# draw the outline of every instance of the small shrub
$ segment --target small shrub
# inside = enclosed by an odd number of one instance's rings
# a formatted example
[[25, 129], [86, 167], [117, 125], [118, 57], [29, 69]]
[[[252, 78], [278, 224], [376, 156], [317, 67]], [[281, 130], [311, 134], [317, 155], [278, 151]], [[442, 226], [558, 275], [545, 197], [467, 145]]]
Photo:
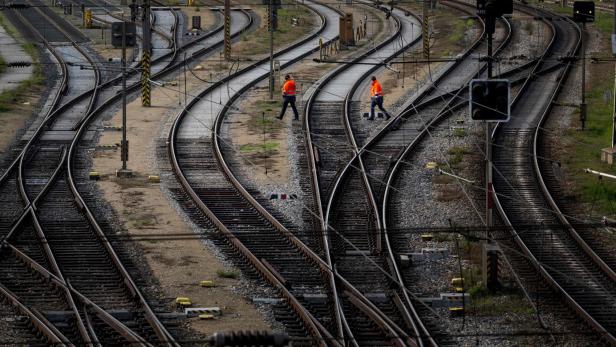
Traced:
[[239, 273], [237, 270], [229, 269], [225, 269], [221, 270], [217, 270], [217, 275], [222, 278], [229, 278], [236, 279], [239, 277]]

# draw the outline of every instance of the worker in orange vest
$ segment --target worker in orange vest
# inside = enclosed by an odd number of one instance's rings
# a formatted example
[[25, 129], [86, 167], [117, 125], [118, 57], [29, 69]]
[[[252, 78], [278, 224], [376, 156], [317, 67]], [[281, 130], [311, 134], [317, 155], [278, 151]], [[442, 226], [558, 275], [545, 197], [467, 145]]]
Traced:
[[385, 115], [386, 119], [390, 119], [390, 116], [383, 106], [383, 93], [382, 88], [380, 84], [377, 80], [375, 76], [371, 76], [371, 87], [370, 91], [371, 99], [371, 108], [370, 115], [368, 120], [374, 120], [374, 116], [375, 106], [377, 106]]
[[288, 73], [285, 77], [285, 82], [282, 87], [283, 101], [283, 105], [280, 114], [277, 118], [282, 119], [286, 111], [288, 105], [290, 104], [292, 109], [294, 113], [294, 119], [297, 120], [299, 119], [299, 115], [295, 104], [296, 98], [296, 86], [294, 81]]

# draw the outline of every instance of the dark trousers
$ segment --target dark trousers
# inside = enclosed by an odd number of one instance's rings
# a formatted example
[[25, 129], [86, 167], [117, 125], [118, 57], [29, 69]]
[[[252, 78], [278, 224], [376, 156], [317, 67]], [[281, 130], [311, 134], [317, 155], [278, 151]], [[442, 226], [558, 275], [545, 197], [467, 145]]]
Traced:
[[371, 98], [371, 102], [370, 119], [373, 119], [375, 115], [375, 106], [378, 106], [379, 110], [380, 110], [385, 113], [386, 117], [388, 117], [388, 112], [384, 109], [383, 104], [383, 96], [375, 96]]
[[280, 119], [282, 119], [286, 111], [288, 105], [290, 104], [292, 109], [294, 113], [294, 117], [298, 120], [299, 116], [295, 103], [296, 99], [296, 95], [286, 95], [284, 96], [283, 97], [283, 103], [281, 112], [279, 116]]

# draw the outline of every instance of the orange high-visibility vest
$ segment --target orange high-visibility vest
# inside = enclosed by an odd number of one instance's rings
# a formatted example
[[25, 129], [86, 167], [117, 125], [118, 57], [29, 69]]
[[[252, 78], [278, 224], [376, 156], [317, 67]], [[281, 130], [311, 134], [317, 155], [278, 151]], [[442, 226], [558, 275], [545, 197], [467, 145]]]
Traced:
[[380, 84], [377, 80], [373, 81], [372, 82], [371, 88], [370, 93], [371, 91], [371, 96], [382, 96], [383, 94], [382, 88]]
[[296, 86], [294, 80], [292, 80], [290, 79], [285, 82], [282, 88], [283, 95], [292, 96], [296, 94]]

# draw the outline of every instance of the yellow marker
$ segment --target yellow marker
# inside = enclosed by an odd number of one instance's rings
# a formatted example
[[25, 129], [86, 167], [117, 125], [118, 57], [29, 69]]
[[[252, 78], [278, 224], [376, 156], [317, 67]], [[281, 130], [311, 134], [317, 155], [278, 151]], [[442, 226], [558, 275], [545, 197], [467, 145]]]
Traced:
[[454, 289], [456, 293], [460, 293], [464, 292], [464, 288], [462, 287], [455, 287]]
[[186, 297], [177, 297], [176, 299], [176, 303], [179, 304], [181, 302], [186, 301], [190, 301], [190, 298]]
[[183, 306], [191, 306], [192, 304], [193, 303], [189, 300], [185, 301], [182, 301], [178, 303], [178, 305]]
[[156, 175], [149, 175], [148, 177], [148, 181], [152, 183], [160, 183], [160, 177]]
[[421, 237], [422, 241], [427, 242], [427, 241], [431, 241], [433, 238], [433, 234], [427, 233], [423, 234], [421, 234]]
[[464, 281], [463, 282], [463, 278], [455, 277], [457, 278], [452, 278], [451, 283], [452, 286], [457, 287], [462, 286]]
[[463, 314], [464, 312], [464, 308], [462, 307], [450, 307], [449, 310], [450, 314], [454, 316], [458, 316]]
[[203, 287], [213, 287], [215, 286], [213, 281], [209, 280], [203, 280], [205, 281], [200, 281], [200, 286]]
[[435, 162], [429, 162], [426, 164], [426, 168], [429, 169], [434, 169], [438, 167], [438, 164]]
[[200, 318], [198, 319], [211, 320], [209, 319], [214, 319], [214, 315], [208, 314], [202, 314], [198, 316]]
[[99, 180], [100, 178], [100, 173], [95, 171], [93, 171], [89, 173], [89, 179], [92, 180]]
[[92, 10], [85, 10], [84, 13], [84, 26], [89, 29], [92, 28]]

